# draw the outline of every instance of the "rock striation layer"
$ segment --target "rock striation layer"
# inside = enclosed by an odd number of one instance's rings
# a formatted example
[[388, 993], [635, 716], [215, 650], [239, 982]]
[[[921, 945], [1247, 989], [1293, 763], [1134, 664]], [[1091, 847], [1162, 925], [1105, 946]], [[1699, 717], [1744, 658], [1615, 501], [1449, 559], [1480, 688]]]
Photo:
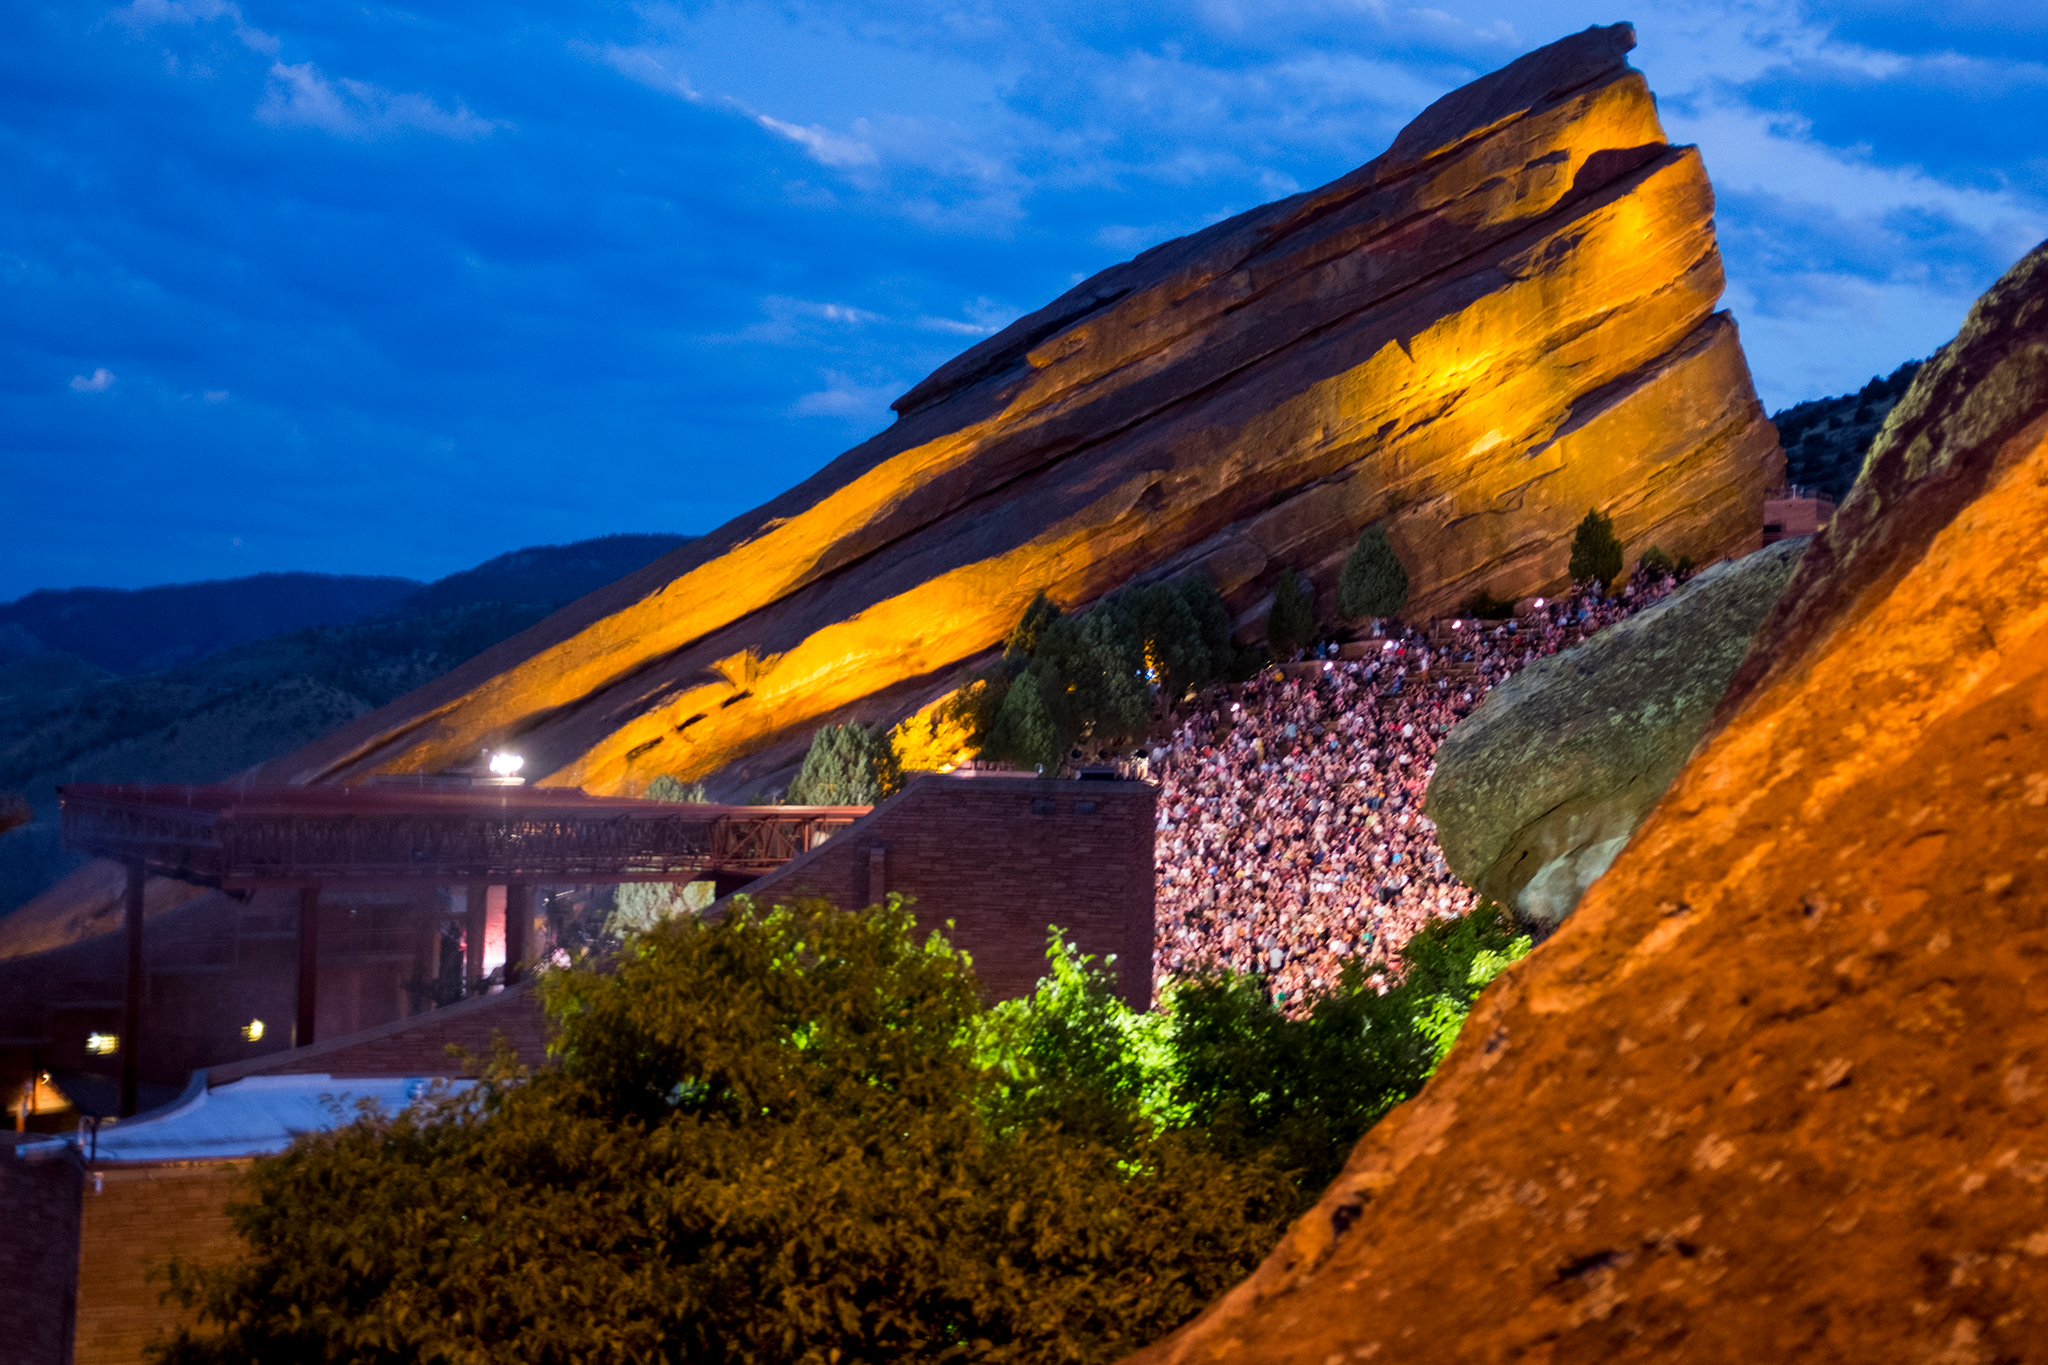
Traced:
[[2040, 1356], [2039, 1315], [2048, 1298], [2048, 597], [2048, 246], [2041, 247], [1979, 301], [1958, 338], [1928, 363], [1887, 423], [1850, 498], [1811, 546], [1730, 687], [1707, 739], [1634, 839], [1554, 938], [1488, 990], [1429, 1088], [1366, 1136], [1338, 1180], [1252, 1279], [1142, 1361], [2018, 1361]]
[[426, 687], [261, 770], [263, 780], [355, 781], [377, 772], [433, 772], [473, 762], [485, 747], [517, 746], [532, 777], [608, 794], [639, 793], [657, 774], [709, 780], [715, 795], [739, 797], [822, 723], [903, 718], [944, 693], [961, 668], [997, 646], [1039, 590], [1075, 607], [1142, 576], [1207, 571], [1248, 625], [1287, 566], [1327, 589], [1361, 529], [1383, 522], [1411, 577], [1411, 611], [1428, 614], [1482, 588], [1507, 598], [1562, 585], [1572, 530], [1590, 506], [1607, 510], [1632, 553], [1654, 543], [1704, 562], [1758, 545], [1763, 494], [1782, 478], [1782, 454], [1755, 398], [1733, 321], [1714, 310], [1723, 286], [1710, 187], [1697, 150], [1668, 144], [1643, 77], [1626, 63], [1634, 31], [1620, 24], [1565, 38], [1438, 100], [1373, 161], [1324, 187], [1254, 210], [1105, 271], [946, 364], [896, 402], [897, 422], [773, 501], [583, 600]]
[[1802, 537], [1712, 566], [1664, 601], [1566, 652], [1535, 662], [1492, 691], [1440, 746], [1425, 805], [1446, 858], [1458, 878], [1536, 927], [1554, 928], [1607, 868], [1682, 767], [1809, 542]]
[[1424, 614], [1481, 587], [1507, 597], [1561, 584], [1571, 531], [1590, 505], [1609, 510], [1631, 550], [1657, 543], [1704, 561], [1758, 544], [1763, 492], [1779, 478], [1783, 459], [1754, 395], [1733, 322], [1712, 310], [1723, 284], [1708, 181], [1696, 150], [1667, 144], [1643, 78], [1625, 63], [1634, 32], [1625, 24], [1564, 39], [1439, 100], [1384, 154], [1331, 185], [1244, 214], [1107, 270], [948, 363], [897, 401], [898, 422], [782, 496], [277, 767], [291, 781], [346, 780], [375, 771], [435, 770], [516, 741], [534, 773], [601, 792], [635, 791], [658, 772], [694, 779], [853, 707], [908, 713], [918, 698], [879, 695], [911, 683], [929, 689], [1001, 640], [1037, 591], [1080, 605], [1145, 573], [1205, 568], [1236, 606], [1252, 609], [1283, 566], [1311, 569], [1326, 583], [1363, 526], [1385, 521]]

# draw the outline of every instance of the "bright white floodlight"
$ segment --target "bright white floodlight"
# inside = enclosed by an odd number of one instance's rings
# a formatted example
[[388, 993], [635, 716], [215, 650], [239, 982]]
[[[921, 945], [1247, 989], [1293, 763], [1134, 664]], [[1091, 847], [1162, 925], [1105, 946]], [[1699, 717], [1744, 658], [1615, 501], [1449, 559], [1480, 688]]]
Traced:
[[523, 768], [524, 761], [522, 756], [508, 752], [498, 752], [492, 754], [489, 761], [489, 769], [495, 776], [506, 777], [516, 776]]

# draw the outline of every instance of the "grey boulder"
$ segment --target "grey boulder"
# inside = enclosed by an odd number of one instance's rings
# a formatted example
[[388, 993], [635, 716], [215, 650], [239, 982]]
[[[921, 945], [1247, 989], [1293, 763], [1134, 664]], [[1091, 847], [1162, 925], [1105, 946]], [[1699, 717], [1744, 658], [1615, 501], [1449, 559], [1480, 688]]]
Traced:
[[1474, 713], [1454, 728], [1440, 748], [1425, 805], [1451, 869], [1469, 885], [1540, 930], [1555, 927], [1614, 860], [1686, 760], [1808, 543], [1801, 537], [1706, 569], [1663, 602], [1601, 632], [1578, 647], [1527, 666], [1489, 694]]

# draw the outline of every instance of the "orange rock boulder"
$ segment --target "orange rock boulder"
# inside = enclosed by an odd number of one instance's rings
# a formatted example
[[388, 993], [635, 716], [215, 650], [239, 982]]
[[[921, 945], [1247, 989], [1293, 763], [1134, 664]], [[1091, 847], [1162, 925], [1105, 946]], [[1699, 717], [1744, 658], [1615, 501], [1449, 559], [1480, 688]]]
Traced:
[[1930, 361], [1886, 424], [1850, 497], [1801, 561], [1689, 765], [1555, 937], [1489, 989], [1433, 1082], [1366, 1136], [1338, 1180], [1252, 1279], [1141, 1360], [1162, 1362], [1489, 1361], [2014, 1361], [2040, 1359], [2048, 1290], [2048, 245], [1981, 299], [1957, 340]]
[[1362, 527], [1384, 522], [1411, 575], [1413, 609], [1427, 614], [1481, 588], [1509, 597], [1561, 584], [1572, 528], [1592, 505], [1611, 511], [1624, 541], [1710, 559], [1758, 544], [1762, 499], [1783, 461], [1756, 401], [1732, 321], [1713, 310], [1723, 285], [1707, 178], [1694, 149], [1668, 146], [1623, 25], [1584, 32], [1527, 56], [1431, 105], [1382, 156], [1330, 185], [1244, 214], [1106, 271], [947, 364], [897, 402], [898, 422], [782, 496], [265, 772], [290, 781], [354, 780], [376, 771], [436, 771], [512, 743], [539, 779], [628, 794], [665, 773], [743, 795], [749, 754], [783, 761], [820, 722], [907, 716], [1001, 639], [1040, 589], [1073, 607], [1145, 575], [1205, 569], [1248, 623], [1283, 566], [1305, 570], [1325, 591]]

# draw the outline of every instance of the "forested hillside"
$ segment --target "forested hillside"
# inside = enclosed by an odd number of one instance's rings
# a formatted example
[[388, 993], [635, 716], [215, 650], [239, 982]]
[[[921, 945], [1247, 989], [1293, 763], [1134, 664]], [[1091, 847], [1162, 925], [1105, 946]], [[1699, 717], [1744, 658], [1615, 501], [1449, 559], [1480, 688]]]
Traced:
[[[0, 836], [0, 914], [15, 908], [80, 863], [61, 848], [56, 820], [56, 785], [73, 781], [213, 782], [291, 750], [424, 684], [485, 649], [541, 620], [561, 605], [631, 572], [688, 539], [672, 535], [620, 535], [563, 546], [530, 547], [420, 588], [406, 580], [342, 580], [398, 583], [405, 589], [368, 619], [298, 629], [217, 650], [183, 667], [132, 676], [72, 652], [47, 648], [0, 664], [0, 791], [25, 794], [36, 818]], [[149, 590], [127, 597], [184, 607], [203, 598]], [[211, 638], [202, 626], [178, 637], [166, 626], [152, 638], [179, 640], [192, 651]], [[227, 589], [231, 584], [186, 585], [193, 589]]]

